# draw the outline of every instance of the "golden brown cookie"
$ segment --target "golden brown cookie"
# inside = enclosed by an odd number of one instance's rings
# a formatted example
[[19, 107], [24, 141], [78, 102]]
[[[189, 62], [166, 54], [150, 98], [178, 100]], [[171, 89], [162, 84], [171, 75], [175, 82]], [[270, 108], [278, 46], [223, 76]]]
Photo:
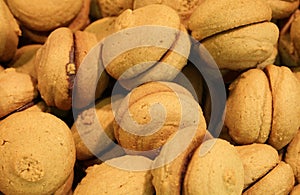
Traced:
[[241, 194], [243, 189], [244, 181], [244, 171], [242, 162], [234, 146], [230, 144], [226, 141], [221, 139], [210, 139], [201, 144], [195, 152], [188, 166], [186, 175], [184, 179], [183, 194], [187, 195], [192, 194]]
[[244, 189], [261, 178], [276, 166], [279, 162], [279, 158], [277, 150], [271, 146], [266, 144], [259, 144], [253, 143], [255, 144], [248, 145], [236, 146], [237, 151], [243, 163], [244, 171]]
[[133, 0], [97, 0], [99, 7], [100, 8], [102, 17], [118, 16], [119, 15], [124, 11], [127, 9], [132, 9], [133, 4]]
[[18, 36], [22, 35], [21, 34], [21, 30], [20, 32], [19, 26], [4, 1], [0, 1], [0, 24], [1, 22], [0, 29], [0, 61], [2, 62], [6, 62], [10, 60], [14, 55], [17, 49], [18, 44], [19, 40]]
[[194, 126], [192, 127], [202, 126], [203, 116], [201, 108], [190, 93], [184, 88], [176, 83], [168, 82], [149, 82], [134, 89], [123, 99], [116, 113], [114, 127], [115, 136], [119, 144], [126, 149], [126, 152], [133, 154], [141, 154], [153, 158], [158, 154], [160, 147], [164, 145], [173, 134], [185, 127]]
[[105, 37], [111, 35], [113, 32], [114, 34], [114, 26], [115, 18], [117, 17], [105, 17], [95, 21], [86, 27], [84, 30], [85, 31], [92, 33], [94, 33], [96, 36], [98, 41], [100, 41], [105, 38]]
[[20, 73], [16, 72], [16, 70], [12, 68], [8, 68], [0, 72], [0, 118], [5, 116], [19, 108], [34, 100], [38, 95], [38, 93], [36, 85], [36, 81], [29, 75], [24, 73]]
[[290, 195], [296, 195], [300, 194], [300, 184], [298, 184], [295, 186], [294, 187], [290, 193]]
[[72, 172], [71, 173], [63, 185], [57, 190], [56, 191], [54, 194], [55, 195], [72, 195], [72, 186], [74, 178], [74, 171]]
[[204, 0], [134, 0], [133, 7], [133, 9], [135, 9], [146, 6], [152, 4], [163, 4], [169, 6], [178, 12], [179, 15], [182, 23], [187, 27], [187, 24], [190, 16], [194, 11]]
[[69, 128], [64, 122], [51, 114], [40, 112], [19, 112], [9, 116], [0, 122], [0, 140], [1, 144], [0, 151], [1, 156], [0, 163], [1, 168], [0, 171], [0, 191], [6, 194], [52, 194], [62, 186], [70, 175], [73, 170], [75, 159], [75, 148], [73, 139]]
[[36, 79], [37, 78], [36, 74], [35, 65], [34, 61], [35, 55], [37, 51], [42, 45], [38, 44], [32, 44], [30, 45], [26, 45], [18, 49], [17, 49], [16, 53], [14, 57], [11, 61], [8, 66], [9, 67], [15, 68], [17, 72], [27, 73], [28, 74], [32, 77]]
[[122, 96], [116, 96], [112, 97], [109, 97], [102, 100], [97, 103], [94, 108], [90, 108], [85, 110], [79, 114], [76, 120], [71, 129], [75, 143], [76, 149], [76, 158], [80, 160], [85, 160], [91, 158], [95, 155], [99, 154], [109, 147], [115, 141], [113, 125], [114, 113], [111, 102], [113, 101], [114, 109], [117, 108], [121, 100]]
[[3, 66], [0, 65], [0, 72], [4, 70]]
[[[203, 46], [207, 49], [216, 62], [220, 69], [238, 70], [242, 70], [258, 66], [263, 63], [269, 65], [264, 62], [272, 56], [273, 52], [278, 40], [279, 35], [279, 31], [277, 26], [274, 23], [268, 22], [259, 23], [240, 27], [234, 29], [230, 31], [226, 31], [208, 38], [202, 41]], [[271, 64], [275, 61], [275, 57], [273, 56], [273, 60], [268, 63]]]
[[162, 148], [159, 155], [155, 159], [153, 163], [151, 172], [153, 177], [152, 182], [155, 188], [156, 194], [173, 195], [177, 194], [181, 194], [182, 186], [183, 181], [186, 170], [191, 157], [196, 148], [202, 143], [204, 139], [209, 136], [209, 133], [205, 134], [206, 130], [205, 123], [203, 118], [203, 124], [198, 130], [193, 127], [188, 127], [181, 130], [176, 133]]
[[[75, 75], [77, 75], [76, 84], [74, 88], [77, 92], [76, 97], [76, 104], [73, 106], [80, 108], [86, 106], [95, 99], [95, 89], [92, 94], [88, 92], [94, 88], [88, 84], [96, 83], [95, 88], [98, 80], [93, 80], [92, 75], [95, 75], [95, 71], [98, 67], [98, 60], [88, 62], [91, 66], [85, 66], [81, 70], [80, 75], [76, 74], [81, 63], [84, 57], [97, 42], [96, 38], [92, 33], [77, 31], [74, 35], [69, 28], [58, 28], [50, 34], [46, 42], [38, 51], [36, 55], [35, 62], [36, 70], [37, 72], [38, 86], [41, 96], [49, 106], [54, 106], [62, 110], [68, 110], [71, 108], [73, 87]], [[108, 79], [104, 72], [99, 81], [99, 85], [104, 85], [100, 87], [96, 93], [96, 98], [103, 92], [107, 84]]]
[[293, 171], [289, 164], [287, 164], [282, 161], [280, 163], [265, 176], [262, 178], [243, 193], [243, 195], [258, 194], [289, 194], [289, 193], [293, 188], [295, 182], [294, 178]]
[[272, 111], [272, 97], [271, 90], [269, 84], [268, 78], [262, 70], [258, 69], [251, 69], [242, 74], [231, 84], [229, 88], [230, 92], [226, 105], [226, 114], [224, 123], [228, 128], [229, 134], [236, 143], [243, 144], [249, 144], [254, 142], [263, 143], [267, 140], [271, 129]]
[[266, 0], [267, 4], [271, 7], [272, 11], [272, 18], [275, 19], [281, 19], [289, 17], [298, 7], [299, 5], [299, 0]]
[[155, 192], [153, 187], [151, 183], [152, 176], [150, 170], [152, 161], [144, 157], [140, 156], [128, 156], [128, 155], [109, 160], [99, 165], [95, 165], [87, 169], [87, 174], [78, 185], [74, 191], [74, 195], [114, 194], [129, 194], [138, 195], [142, 194], [147, 195], [151, 195]]
[[89, 16], [90, 10], [90, 8], [91, 0], [83, 0], [83, 3], [81, 9], [74, 19], [72, 21], [68, 26], [73, 32], [76, 32], [78, 30], [83, 30], [90, 22]]
[[191, 29], [191, 34], [195, 39], [200, 40], [221, 32], [224, 31], [236, 28], [237, 27], [271, 20], [272, 11], [268, 4], [260, 0], [251, 1], [243, 0], [206, 0], [198, 6], [192, 14], [189, 20], [188, 27], [190, 31]]
[[300, 131], [298, 130], [296, 135], [295, 135], [293, 139], [289, 144], [287, 148], [287, 149], [284, 160], [287, 163], [292, 167], [295, 177], [296, 180], [299, 184], [300, 178], [300, 174], [299, 170], [300, 166], [299, 162], [300, 156], [299, 157], [300, 151]]
[[269, 79], [272, 93], [272, 104], [273, 108], [272, 119], [272, 125], [268, 143], [274, 147], [278, 150], [282, 149], [285, 146], [291, 141], [299, 129], [300, 127], [300, 106], [299, 102], [300, 92], [300, 87], [299, 82], [295, 76], [289, 68], [282, 66], [281, 67], [270, 65], [266, 67], [265, 71]]
[[27, 28], [32, 30], [39, 31], [49, 31], [54, 29], [58, 27], [65, 26], [78, 14], [83, 4], [83, 0], [68, 0], [62, 1], [58, 0], [52, 1], [42, 0], [44, 1], [36, 0], [28, 2], [15, 0], [7, 0], [7, 3], [11, 11], [18, 21]]

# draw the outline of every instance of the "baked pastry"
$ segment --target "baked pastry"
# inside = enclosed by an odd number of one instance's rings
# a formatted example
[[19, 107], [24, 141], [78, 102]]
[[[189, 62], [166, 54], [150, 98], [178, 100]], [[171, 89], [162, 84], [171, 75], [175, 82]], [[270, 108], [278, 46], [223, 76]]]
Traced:
[[290, 195], [296, 195], [300, 193], [300, 185], [298, 184], [295, 186], [294, 187], [290, 193]]
[[183, 194], [187, 195], [192, 194], [241, 194], [243, 189], [244, 183], [244, 171], [242, 162], [234, 146], [230, 144], [226, 141], [221, 139], [215, 138], [217, 139], [210, 139], [201, 144], [198, 148], [194, 153], [190, 162], [187, 169], [187, 172], [184, 179]]
[[[96, 38], [94, 35], [87, 32], [77, 31], [74, 35], [69, 28], [62, 27], [57, 29], [51, 33], [46, 42], [37, 52], [35, 60], [35, 65], [37, 74], [38, 88], [41, 96], [48, 106], [54, 106], [62, 110], [70, 110], [72, 103], [72, 99], [73, 88], [76, 92], [73, 97], [76, 101], [73, 107], [81, 108], [91, 103], [95, 98], [95, 92], [97, 99], [107, 86], [108, 78], [103, 71], [100, 80], [96, 80], [91, 76], [96, 76], [95, 70], [98, 70], [98, 59], [94, 60], [89, 58], [90, 61], [85, 62], [91, 64], [88, 66], [84, 65], [81, 69], [79, 74], [77, 74], [81, 63], [86, 55], [97, 42]], [[101, 86], [96, 89], [97, 85], [97, 81], [98, 81]], [[76, 76], [76, 85], [73, 86], [75, 77]], [[95, 83], [94, 88], [90, 85]], [[89, 90], [93, 90], [92, 94]]]
[[229, 88], [231, 90], [227, 102], [227, 108], [225, 120], [225, 125], [228, 127], [230, 135], [236, 143], [240, 144], [261, 143], [267, 142], [279, 151], [291, 141], [297, 132], [300, 126], [300, 105], [297, 103], [300, 96], [300, 87], [299, 82], [289, 68], [282, 66], [268, 65], [263, 71], [258, 69], [251, 69], [245, 72], [237, 79], [233, 82]]
[[224, 123], [228, 129], [228, 133], [236, 143], [241, 144], [248, 144], [256, 142], [263, 143], [267, 141], [271, 129], [272, 111], [272, 97], [271, 90], [269, 84], [268, 78], [262, 70], [258, 69], [250, 69], [242, 74], [231, 84], [229, 88], [230, 92], [227, 100], [226, 107], [226, 114]]
[[42, 45], [38, 44], [31, 44], [22, 47], [18, 49], [17, 50], [14, 57], [13, 58], [8, 65], [8, 67], [10, 67], [15, 68], [17, 72], [20, 72], [29, 74], [32, 78], [36, 79], [37, 78], [34, 61], [35, 55], [37, 51]]
[[155, 159], [153, 163], [151, 172], [153, 177], [152, 182], [155, 189], [156, 194], [173, 195], [177, 194], [180, 195], [182, 190], [182, 186], [185, 173], [191, 157], [196, 148], [198, 148], [203, 141], [209, 137], [209, 133], [206, 134], [206, 128], [205, 123], [203, 118], [202, 126], [197, 129], [194, 127], [188, 127], [180, 130], [171, 138], [167, 142], [162, 148], [159, 155]]
[[289, 17], [298, 7], [299, 5], [299, 0], [266, 0], [267, 4], [271, 7], [272, 11], [272, 18], [275, 19], [281, 19]]
[[[114, 117], [114, 112], [112, 106], [114, 103], [114, 108], [118, 107], [122, 97], [121, 95], [119, 96], [109, 97], [102, 100], [97, 103], [95, 107], [89, 108], [83, 111], [78, 115], [76, 120], [71, 129], [75, 143], [76, 149], [76, 158], [80, 160], [85, 160], [99, 155], [114, 143], [113, 142], [115, 141], [113, 125]], [[113, 103], [110, 102], [113, 101]]]
[[[188, 56], [190, 51], [190, 41], [185, 29], [180, 22], [180, 19], [176, 11], [165, 5], [152, 4], [135, 10], [127, 10], [117, 17], [114, 24], [116, 33], [103, 41], [102, 54], [101, 59], [106, 70], [111, 76], [119, 81], [121, 85], [127, 89], [131, 89], [146, 82], [161, 80], [168, 81], [173, 80], [182, 68], [186, 65]], [[136, 36], [141, 33], [145, 36]]]
[[237, 151], [243, 163], [244, 171], [244, 189], [245, 189], [253, 183], [260, 179], [276, 166], [280, 162], [277, 150], [271, 146], [266, 144], [259, 144], [253, 143], [255, 144], [248, 145], [236, 146]]
[[276, 193], [285, 194], [289, 194], [289, 193], [293, 188], [295, 181], [292, 168], [291, 169], [290, 165], [282, 161], [279, 164], [266, 175], [253, 185], [244, 192], [243, 191], [243, 195], [258, 194], [278, 194]]
[[178, 12], [179, 15], [182, 23], [187, 27], [187, 23], [189, 19], [189, 18], [194, 11], [204, 0], [188, 0], [190, 1], [184, 0], [140, 0], [134, 0], [133, 5], [133, 9], [135, 9], [146, 6], [152, 4], [163, 4], [169, 6]]
[[0, 65], [0, 72], [4, 70], [3, 66]]
[[71, 195], [73, 194], [72, 190], [72, 186], [74, 178], [74, 171], [72, 172], [71, 173], [65, 182], [59, 189], [54, 192], [54, 195]]
[[153, 187], [151, 183], [152, 176], [151, 175], [150, 169], [152, 161], [145, 157], [139, 156], [131, 156], [128, 155], [116, 158], [107, 161], [99, 165], [95, 165], [87, 169], [87, 175], [83, 178], [74, 191], [74, 195], [114, 194], [129, 194], [138, 195], [142, 194], [147, 195], [151, 195], [155, 192]]
[[51, 114], [40, 112], [19, 112], [9, 116], [0, 122], [0, 136], [1, 144], [0, 153], [1, 157], [0, 162], [1, 169], [0, 170], [0, 191], [6, 194], [51, 194], [58, 190], [66, 181], [73, 171], [75, 160], [75, 148], [73, 139], [69, 128], [64, 122]]
[[27, 2], [15, 0], [6, 0], [10, 10], [20, 23], [30, 30], [41, 31], [45, 32], [46, 31], [50, 31], [61, 26], [65, 26], [74, 19], [81, 9], [83, 4], [83, 0], [67, 0], [62, 2], [58, 0], [59, 1], [49, 1], [45, 0], [41, 1], [38, 0]]
[[169, 82], [149, 82], [134, 89], [124, 98], [116, 112], [114, 126], [115, 137], [120, 145], [124, 148], [127, 153], [132, 154], [141, 154], [153, 158], [159, 153], [160, 147], [164, 145], [174, 134], [185, 127], [193, 126], [194, 127], [203, 126], [203, 115], [200, 107], [188, 90], [175, 83]]
[[99, 19], [88, 25], [84, 30], [85, 31], [92, 33], [94, 33], [96, 36], [98, 41], [103, 41], [101, 40], [108, 36], [114, 33], [114, 26], [116, 17], [105, 17], [100, 19]]
[[198, 6], [192, 14], [189, 20], [188, 27], [191, 32], [191, 34], [195, 39], [200, 41], [203, 45], [210, 53], [216, 62], [220, 69], [240, 71], [253, 67], [263, 67], [269, 64], [273, 64], [275, 60], [277, 53], [276, 45], [278, 40], [279, 30], [277, 26], [270, 22], [272, 15], [272, 11], [268, 4], [260, 0], [251, 1], [241, 0], [224, 0], [220, 1], [212, 0], [206, 0]]
[[124, 11], [128, 9], [132, 9], [133, 1], [134, 0], [97, 0], [99, 8], [100, 8], [101, 13], [102, 17], [118, 16], [119, 15]]
[[293, 138], [296, 134], [300, 127], [300, 104], [298, 103], [300, 95], [300, 87], [299, 82], [289, 68], [283, 66], [281, 67], [271, 65], [266, 67], [265, 71], [268, 76], [270, 83], [272, 94], [272, 105], [273, 109], [272, 120], [272, 125], [270, 135], [268, 142], [270, 144], [278, 150], [282, 148], [288, 144]]
[[289, 164], [292, 167], [295, 177], [296, 180], [299, 184], [300, 178], [299, 166], [300, 167], [299, 161], [300, 155], [299, 157], [300, 147], [300, 143], [299, 138], [300, 140], [300, 136], [299, 129], [296, 135], [295, 135], [293, 139], [289, 144], [286, 151], [284, 161]]
[[25, 105], [28, 103], [32, 102], [38, 95], [38, 91], [36, 85], [36, 81], [29, 75], [24, 73], [20, 73], [16, 72], [16, 70], [12, 68], [8, 68], [0, 72], [0, 118], [1, 118], [7, 115]]
[[4, 1], [0, 1], [0, 18], [1, 24], [0, 29], [1, 33], [0, 38], [0, 62], [6, 62], [10, 60], [14, 55], [17, 49], [18, 44], [19, 40], [19, 36], [21, 35], [21, 31], [19, 28], [19, 26]]

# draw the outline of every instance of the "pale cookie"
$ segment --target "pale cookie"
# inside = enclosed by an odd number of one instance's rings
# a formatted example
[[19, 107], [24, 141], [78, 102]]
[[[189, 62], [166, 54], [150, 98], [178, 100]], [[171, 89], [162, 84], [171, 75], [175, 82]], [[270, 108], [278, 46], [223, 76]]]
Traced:
[[21, 24], [25, 26], [26, 28], [37, 31], [49, 31], [54, 29], [58, 27], [65, 26], [78, 14], [83, 4], [83, 0], [67, 0], [63, 1], [57, 0], [52, 1], [42, 0], [33, 0], [29, 2], [25, 1], [11, 0], [7, 0], [7, 3], [11, 11]]
[[219, 194], [241, 194], [243, 189], [244, 183], [244, 171], [242, 162], [236, 150], [233, 145], [229, 144], [227, 141], [219, 139], [210, 139], [201, 144], [199, 148], [195, 152], [188, 166], [187, 172], [184, 179], [183, 194], [187, 195], [191, 194], [212, 194], [210, 195]]
[[115, 96], [106, 98], [98, 102], [95, 107], [89, 108], [83, 111], [78, 115], [76, 120], [71, 129], [75, 143], [76, 149], [76, 158], [80, 160], [85, 160], [91, 158], [96, 155], [98, 155], [110, 146], [115, 141], [113, 125], [114, 117], [114, 112], [112, 106], [114, 103], [114, 108], [118, 107], [119, 102], [120, 103], [122, 96]]
[[20, 112], [11, 115], [4, 119], [0, 124], [0, 143], [1, 141], [0, 153], [1, 157], [0, 162], [1, 169], [0, 170], [0, 191], [6, 194], [52, 194], [62, 186], [73, 171], [75, 160], [75, 145], [69, 128], [62, 120], [50, 114], [41, 112]]
[[300, 127], [300, 106], [299, 102], [300, 92], [300, 87], [299, 82], [290, 69], [284, 66], [280, 67], [272, 65], [266, 67], [265, 71], [268, 77], [269, 77], [272, 94], [272, 103], [273, 107], [272, 120], [272, 125], [268, 143], [274, 147], [278, 150], [282, 149], [285, 146], [291, 141], [299, 129]]
[[[269, 22], [263, 22], [242, 27], [236, 28], [230, 31], [226, 31], [216, 35], [208, 38], [202, 41], [203, 46], [207, 49], [216, 62], [220, 69], [238, 70], [242, 70], [258, 66], [263, 63], [272, 56], [273, 52], [278, 40], [279, 34], [279, 30], [277, 26], [273, 23]], [[268, 64], [273, 64], [275, 60], [274, 56], [272, 61], [268, 60]]]
[[0, 24], [1, 22], [0, 29], [0, 62], [6, 62], [10, 60], [14, 55], [17, 49], [18, 44], [19, 40], [18, 36], [22, 35], [21, 34], [18, 23], [16, 21], [4, 1], [1, 1], [0, 4]]
[[195, 39], [200, 40], [221, 32], [236, 28], [237, 27], [266, 21], [270, 21], [272, 16], [272, 11], [268, 4], [260, 0], [249, 1], [245, 0], [206, 0], [198, 6], [192, 14], [189, 20], [188, 27], [190, 31], [191, 29], [191, 34]]
[[300, 160], [299, 162], [300, 156], [300, 133], [299, 129], [296, 135], [295, 135], [293, 139], [289, 144], [287, 148], [287, 149], [284, 160], [287, 163], [292, 167], [295, 177], [296, 180], [299, 184], [300, 180]]
[[115, 136], [119, 144], [126, 149], [127, 153], [134, 154], [138, 153], [152, 158], [158, 154], [160, 149], [174, 133], [185, 127], [194, 126], [192, 127], [202, 126], [203, 116], [201, 108], [190, 93], [184, 88], [176, 83], [168, 82], [149, 82], [134, 89], [123, 99], [116, 113], [114, 127]]
[[5, 116], [25, 105], [28, 103], [33, 101], [38, 95], [38, 91], [36, 85], [36, 81], [29, 75], [24, 73], [20, 73], [16, 72], [16, 70], [12, 68], [8, 68], [0, 72], [0, 118]]
[[228, 128], [229, 134], [236, 143], [243, 144], [249, 144], [255, 142], [264, 143], [268, 138], [270, 131], [271, 127], [272, 115], [272, 96], [270, 88], [268, 79], [263, 71], [259, 69], [251, 69], [242, 74], [231, 84], [229, 88], [230, 92], [226, 105], [226, 109], [225, 124]]
[[272, 147], [272, 146], [265, 144], [250, 144], [252, 145], [248, 145], [236, 146], [237, 152], [238, 152], [243, 163], [244, 171], [245, 175], [244, 176], [244, 189], [261, 178], [265, 175], [276, 166], [279, 162], [279, 156], [277, 150]]
[[127, 194], [138, 195], [142, 194], [147, 195], [151, 195], [155, 192], [153, 187], [151, 183], [152, 176], [151, 175], [150, 169], [152, 161], [144, 157], [138, 156], [124, 156], [116, 158], [107, 161], [99, 165], [95, 165], [87, 169], [87, 174], [78, 185], [74, 191], [74, 195], [92, 195], [96, 194], [100, 195], [109, 194]]
[[244, 192], [243, 195], [262, 194], [280, 194], [287, 195], [293, 188], [295, 182], [294, 178], [293, 171], [289, 164], [285, 164], [282, 160], [278, 165], [265, 176], [262, 178], [256, 183]]
[[177, 133], [163, 146], [159, 156], [156, 157], [153, 163], [151, 172], [153, 176], [152, 182], [155, 188], [156, 194], [173, 195], [177, 194], [180, 195], [181, 193], [184, 176], [186, 172], [187, 166], [196, 148], [198, 148], [208, 134], [205, 135], [205, 123], [203, 117], [203, 125], [201, 128], [197, 129], [193, 127], [184, 128]]

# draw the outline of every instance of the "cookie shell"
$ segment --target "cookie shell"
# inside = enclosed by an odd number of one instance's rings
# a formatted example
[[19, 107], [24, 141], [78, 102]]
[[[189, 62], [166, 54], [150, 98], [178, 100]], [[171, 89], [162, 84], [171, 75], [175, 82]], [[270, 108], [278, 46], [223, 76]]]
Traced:
[[94, 33], [96, 36], [98, 41], [100, 41], [106, 37], [107, 36], [108, 36], [115, 32], [114, 28], [114, 24], [116, 17], [106, 17], [95, 21], [87, 26], [87, 27], [83, 30], [87, 32]]
[[[69, 110], [71, 107], [71, 96], [70, 85], [67, 67], [69, 64], [74, 66], [74, 47], [73, 34], [71, 30], [67, 28], [58, 28], [50, 34], [46, 42], [37, 52], [35, 61], [36, 73], [37, 71], [38, 88], [42, 98], [46, 102], [48, 106], [54, 106], [62, 110]], [[75, 74], [74, 70], [72, 74]]]
[[185, 127], [203, 125], [201, 120], [203, 116], [202, 111], [198, 103], [194, 100], [192, 95], [184, 88], [172, 82], [149, 82], [134, 89], [123, 99], [116, 113], [114, 127], [115, 136], [121, 146], [127, 149], [131, 153], [141, 153], [152, 158], [152, 157], [157, 155], [159, 147], [163, 145], [175, 132]]
[[[105, 98], [96, 104], [95, 108], [91, 108], [87, 109], [80, 113], [76, 120], [71, 129], [75, 143], [76, 149], [76, 158], [80, 160], [85, 160], [91, 158], [95, 155], [99, 154], [109, 147], [115, 139], [114, 134], [113, 124], [114, 116], [114, 112], [112, 109], [112, 105], [111, 101], [113, 100], [114, 107], [117, 107], [121, 100], [122, 96], [115, 96], [113, 97]], [[96, 114], [96, 118], [93, 118], [94, 114]]]
[[[144, 157], [140, 156], [130, 156], [126, 155], [121, 157], [115, 158], [107, 161], [99, 165], [95, 165], [87, 169], [87, 174], [78, 185], [74, 191], [74, 195], [78, 195], [111, 194], [126, 194], [141, 195], [139, 194], [151, 195], [154, 193], [154, 189], [151, 183], [152, 176], [151, 175], [150, 169], [152, 161]], [[132, 171], [132, 169], [137, 170], [140, 166], [143, 169], [139, 171]], [[121, 164], [123, 168], [124, 167], [128, 167], [125, 170], [117, 166]], [[148, 167], [148, 169], [144, 169]]]
[[229, 134], [236, 143], [243, 144], [248, 144], [256, 142], [263, 143], [267, 141], [270, 131], [271, 127], [272, 113], [272, 96], [269, 84], [268, 78], [262, 70], [258, 69], [251, 69], [246, 72], [242, 73], [229, 87], [230, 92], [227, 100], [226, 107], [226, 114], [224, 123], [229, 128]]
[[299, 0], [267, 0], [266, 3], [271, 7], [272, 11], [272, 19], [281, 19], [289, 17], [298, 7], [299, 5]]
[[22, 47], [17, 50], [14, 57], [11, 61], [8, 66], [16, 69], [17, 72], [27, 73], [28, 74], [32, 77], [36, 79], [37, 77], [35, 67], [34, 59], [37, 51], [42, 45], [38, 44], [30, 44], [32, 45], [27, 45]]
[[271, 146], [266, 144], [259, 144], [253, 143], [255, 144], [248, 145], [236, 146], [237, 151], [243, 163], [244, 171], [244, 189], [261, 178], [276, 166], [280, 162], [277, 150]]
[[187, 172], [184, 179], [183, 193], [184, 195], [195, 194], [241, 194], [243, 189], [244, 181], [244, 174], [243, 165], [241, 160], [236, 150], [233, 145], [229, 144], [229, 142], [217, 138], [208, 140], [201, 144], [195, 152], [187, 168]]
[[[220, 69], [238, 70], [242, 70], [258, 66], [271, 56], [273, 54], [274, 48], [277, 43], [279, 35], [279, 30], [277, 26], [273, 23], [269, 22], [263, 22], [242, 27], [221, 33], [206, 39], [201, 42], [213, 57]], [[271, 65], [275, 61], [274, 57], [274, 61], [270, 62]]]
[[73, 170], [75, 159], [75, 148], [73, 139], [70, 130], [66, 124], [56, 117], [50, 114], [41, 112], [19, 112], [6, 117], [0, 124], [0, 139], [2, 143], [0, 150], [1, 158], [0, 163], [2, 168], [0, 171], [1, 176], [0, 181], [0, 190], [5, 194], [50, 194], [55, 192], [67, 179]]
[[18, 44], [19, 40], [18, 36], [22, 35], [21, 34], [21, 29], [20, 31], [19, 26], [4, 1], [0, 1], [0, 19], [1, 23], [0, 30], [0, 61], [2, 62], [6, 62], [10, 60], [14, 55], [17, 49]]
[[20, 22], [23, 25], [29, 29], [39, 31], [48, 31], [68, 24], [79, 12], [83, 4], [83, 0], [68, 0], [62, 1], [58, 0], [50, 1], [44, 0], [42, 1], [38, 0], [34, 0], [29, 2], [14, 0], [7, 0], [7, 3], [10, 9], [13, 14]]
[[300, 194], [300, 184], [299, 184], [295, 186], [294, 187], [290, 193], [290, 195], [296, 195]]
[[243, 195], [258, 194], [288, 194], [293, 188], [295, 182], [294, 178], [293, 171], [289, 164], [285, 163], [282, 160], [276, 167], [265, 176], [252, 186], [243, 193]]
[[133, 3], [134, 0], [97, 0], [99, 6], [101, 11], [101, 15], [104, 17], [117, 16], [121, 14], [124, 11], [128, 9], [132, 9]]
[[300, 170], [299, 172], [300, 164], [299, 162], [300, 156], [299, 157], [300, 151], [300, 133], [299, 129], [296, 135], [295, 135], [293, 139], [289, 144], [287, 148], [287, 149], [284, 160], [287, 163], [292, 167], [295, 177], [296, 180], [299, 184], [300, 180]]
[[196, 148], [198, 148], [202, 141], [204, 140], [206, 129], [205, 123], [203, 118], [202, 126], [197, 129], [194, 127], [188, 127], [181, 130], [176, 133], [162, 148], [159, 155], [155, 159], [152, 166], [153, 169], [151, 171], [153, 178], [152, 182], [155, 188], [156, 193], [159, 194], [170, 195], [181, 194], [181, 188], [188, 163]]
[[16, 72], [16, 70], [12, 68], [8, 68], [0, 72], [0, 118], [5, 116], [21, 107], [35, 99], [38, 95], [38, 93], [36, 85], [36, 81], [29, 75], [24, 73], [20, 73]]
[[195, 39], [200, 40], [221, 32], [232, 29], [237, 27], [266, 21], [270, 21], [272, 16], [272, 11], [270, 7], [264, 2], [260, 0], [249, 1], [245, 0], [206, 0], [198, 6], [195, 10], [190, 17], [188, 24], [189, 31], [191, 29], [191, 34]]
[[[123, 79], [130, 79], [147, 70], [158, 62], [175, 42], [180, 31], [180, 19], [176, 11], [169, 7], [164, 5], [158, 5], [155, 4], [147, 6], [132, 11], [128, 9], [116, 18], [115, 23], [115, 31], [119, 33], [103, 43], [102, 57], [102, 61], [106, 70], [113, 78], [118, 79], [121, 77]], [[132, 40], [126, 39], [126, 36], [130, 36], [130, 33], [144, 33], [150, 25], [154, 25], [157, 27], [153, 29], [153, 33], [147, 37], [135, 36], [137, 40]], [[131, 31], [128, 31], [129, 35], [122, 33], [122, 30], [134, 27], [141, 27], [139, 28], [135, 28]], [[134, 44], [138, 44], [139, 47], [137, 47], [130, 49], [123, 49]], [[167, 33], [161, 33], [162, 30]], [[157, 13], [154, 16], [153, 13]]]
[[300, 104], [298, 103], [300, 95], [300, 87], [299, 82], [290, 69], [286, 67], [282, 66], [269, 65], [264, 69], [269, 79], [272, 93], [272, 104], [273, 108], [272, 119], [272, 125], [268, 143], [274, 147], [278, 150], [282, 149], [285, 146], [291, 141], [299, 129], [300, 125]]

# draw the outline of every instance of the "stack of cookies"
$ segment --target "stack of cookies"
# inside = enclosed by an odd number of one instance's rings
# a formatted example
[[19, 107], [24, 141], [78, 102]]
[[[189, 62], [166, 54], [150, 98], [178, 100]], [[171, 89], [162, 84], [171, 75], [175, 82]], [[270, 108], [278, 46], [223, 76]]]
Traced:
[[117, 194], [156, 195], [241, 194], [300, 194], [300, 14], [299, 0], [129, 0], [43, 0], [37, 1], [1, 0], [0, 8], [0, 194], [11, 195], [52, 194], [56, 195]]

